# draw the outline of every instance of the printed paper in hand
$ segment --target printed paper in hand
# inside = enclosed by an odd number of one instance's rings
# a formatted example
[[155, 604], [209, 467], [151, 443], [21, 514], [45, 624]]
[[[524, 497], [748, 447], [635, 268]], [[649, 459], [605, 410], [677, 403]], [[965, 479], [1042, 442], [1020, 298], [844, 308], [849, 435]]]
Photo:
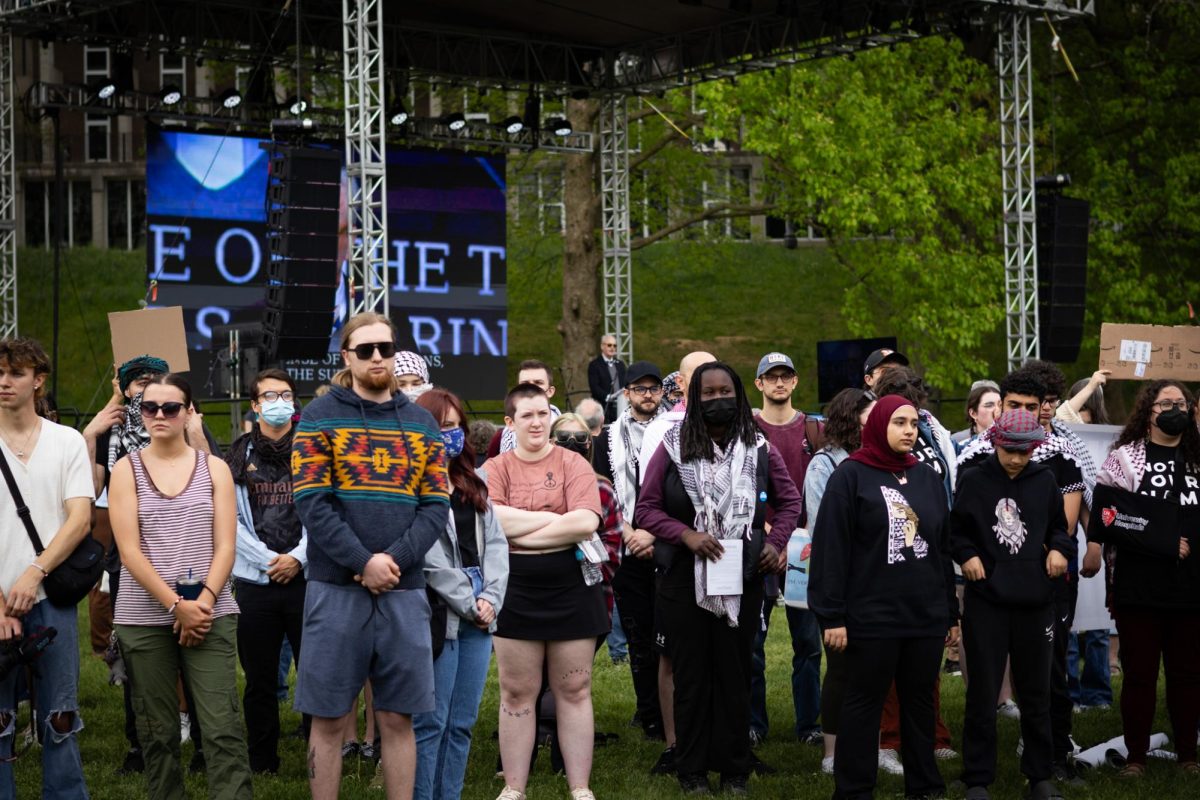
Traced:
[[725, 550], [721, 559], [715, 562], [709, 561], [707, 565], [706, 593], [711, 596], [741, 595], [743, 591], [743, 540], [739, 539], [720, 540]]

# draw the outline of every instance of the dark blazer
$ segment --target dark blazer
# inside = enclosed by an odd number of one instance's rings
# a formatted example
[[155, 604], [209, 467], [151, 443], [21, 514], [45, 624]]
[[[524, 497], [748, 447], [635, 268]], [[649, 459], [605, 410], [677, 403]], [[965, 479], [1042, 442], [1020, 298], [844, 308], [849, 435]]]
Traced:
[[[592, 398], [603, 405], [606, 404], [608, 396], [612, 390], [608, 367], [603, 357], [599, 356], [588, 364], [588, 376], [589, 390]], [[616, 362], [618, 381], [618, 388], [624, 387], [627, 367], [619, 358]]]

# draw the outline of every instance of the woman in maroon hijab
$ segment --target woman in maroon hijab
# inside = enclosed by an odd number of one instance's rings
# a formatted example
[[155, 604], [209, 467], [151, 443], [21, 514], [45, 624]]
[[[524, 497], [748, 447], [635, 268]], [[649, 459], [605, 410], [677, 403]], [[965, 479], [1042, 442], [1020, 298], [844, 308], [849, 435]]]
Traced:
[[934, 757], [934, 687], [944, 645], [958, 641], [957, 603], [948, 540], [948, 515], [940, 476], [910, 455], [917, 438], [917, 410], [903, 397], [888, 395], [877, 401], [862, 432], [862, 446], [837, 468], [829, 480], [813, 532], [809, 603], [824, 631], [825, 644], [835, 651], [845, 649], [848, 675], [834, 766], [836, 799], [873, 798], [878, 752], [878, 732], [884, 700], [894, 678], [900, 698], [902, 757], [907, 798], [940, 796], [946, 791]]

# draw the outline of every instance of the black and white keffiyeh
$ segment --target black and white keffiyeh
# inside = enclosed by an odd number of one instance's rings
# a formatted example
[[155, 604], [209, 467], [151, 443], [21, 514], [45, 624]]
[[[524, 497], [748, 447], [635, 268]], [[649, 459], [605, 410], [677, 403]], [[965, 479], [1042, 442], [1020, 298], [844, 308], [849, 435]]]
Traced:
[[609, 463], [612, 468], [614, 487], [618, 502], [625, 520], [632, 522], [640, 478], [640, 468], [639, 459], [646, 427], [663, 412], [660, 407], [653, 418], [646, 421], [637, 420], [629, 409], [608, 428], [608, 447]]
[[[1039, 463], [1049, 461], [1058, 454], [1078, 466], [1085, 481], [1058, 488], [1063, 495], [1078, 491], [1085, 492], [1085, 500], [1090, 507], [1092, 489], [1095, 483], [1095, 466], [1086, 448], [1073, 432], [1060, 430], [1060, 426], [1052, 424], [1052, 430], [1043, 442], [1034, 449], [1030, 460]], [[994, 425], [987, 431], [968, 444], [957, 457], [957, 464], [959, 468], [994, 453], [994, 447], [990, 434]]]
[[[677, 469], [684, 487], [696, 511], [694, 529], [718, 539], [736, 539], [749, 540], [755, 510], [758, 449], [766, 440], [757, 433], [755, 445], [750, 447], [737, 438], [724, 449], [714, 443], [716, 459], [684, 462], [681, 457], [680, 436], [681, 426], [674, 426], [664, 436], [663, 445]], [[708, 560], [696, 555], [694, 567], [695, 595], [697, 605], [720, 618], [725, 618], [730, 627], [737, 627], [741, 595], [709, 596], [706, 591]]]
[[113, 425], [110, 431], [107, 465], [109, 473], [120, 458], [127, 454], [139, 451], [150, 444], [150, 435], [145, 426], [141, 411], [142, 395], [141, 392], [132, 398], [126, 408], [126, 417], [124, 423]]

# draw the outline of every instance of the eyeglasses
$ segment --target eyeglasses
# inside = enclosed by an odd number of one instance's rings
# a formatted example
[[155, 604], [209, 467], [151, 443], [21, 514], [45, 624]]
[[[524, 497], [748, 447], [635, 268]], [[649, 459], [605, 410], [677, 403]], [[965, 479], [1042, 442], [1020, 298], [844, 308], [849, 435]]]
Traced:
[[662, 393], [663, 389], [662, 385], [654, 385], [652, 386], [630, 386], [626, 388], [630, 393], [636, 396], [644, 396]]
[[1163, 400], [1151, 404], [1151, 407], [1161, 412], [1167, 412], [1173, 409], [1187, 412], [1192, 405], [1186, 400]]
[[766, 373], [759, 377], [765, 383], [786, 383], [795, 378], [797, 374], [793, 373], [776, 374]]
[[381, 357], [385, 359], [394, 357], [396, 350], [396, 345], [391, 341], [385, 342], [363, 343], [352, 348], [352, 350], [359, 359], [365, 360], [370, 359], [377, 349]]
[[554, 434], [556, 444], [565, 445], [572, 442], [579, 445], [586, 445], [590, 440], [591, 434], [585, 431], [575, 432], [559, 431]]
[[160, 411], [165, 419], [173, 419], [177, 418], [186, 405], [179, 402], [168, 402], [164, 403], [148, 402], [141, 403], [141, 413], [144, 418], [153, 418], [157, 417]]
[[1042, 401], [1042, 405], [1046, 405], [1055, 406], [1061, 403], [1061, 398], [1054, 396], [1047, 396]]
[[289, 402], [294, 401], [294, 393], [290, 391], [279, 392], [273, 391], [268, 391], [260, 394], [258, 399], [268, 402], [274, 402], [280, 399]]

